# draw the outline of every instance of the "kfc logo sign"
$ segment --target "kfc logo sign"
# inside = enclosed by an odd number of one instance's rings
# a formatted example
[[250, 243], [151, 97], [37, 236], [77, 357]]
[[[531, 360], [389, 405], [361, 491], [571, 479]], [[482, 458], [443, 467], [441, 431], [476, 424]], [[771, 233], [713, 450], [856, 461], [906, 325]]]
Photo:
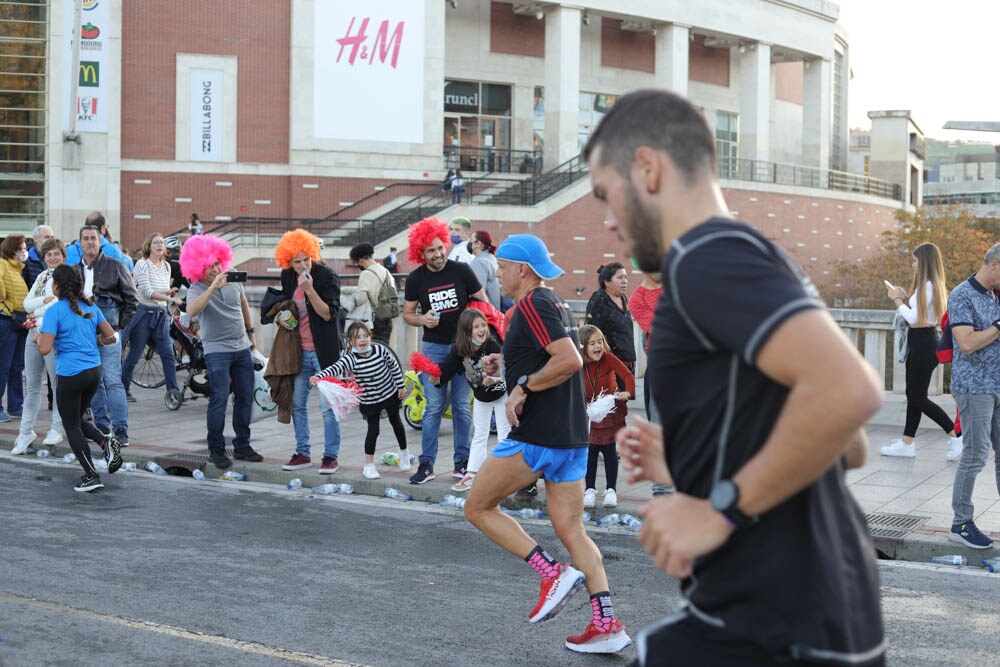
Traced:
[[83, 121], [91, 121], [96, 120], [98, 99], [95, 97], [79, 97], [77, 101], [77, 119]]

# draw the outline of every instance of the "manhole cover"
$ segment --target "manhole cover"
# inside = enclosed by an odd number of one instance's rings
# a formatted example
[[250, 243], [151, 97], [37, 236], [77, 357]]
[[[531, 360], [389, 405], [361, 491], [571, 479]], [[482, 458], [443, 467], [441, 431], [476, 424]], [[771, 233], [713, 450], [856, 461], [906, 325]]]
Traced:
[[864, 515], [870, 531], [873, 538], [894, 539], [902, 539], [909, 533], [923, 525], [930, 517], [875, 512]]

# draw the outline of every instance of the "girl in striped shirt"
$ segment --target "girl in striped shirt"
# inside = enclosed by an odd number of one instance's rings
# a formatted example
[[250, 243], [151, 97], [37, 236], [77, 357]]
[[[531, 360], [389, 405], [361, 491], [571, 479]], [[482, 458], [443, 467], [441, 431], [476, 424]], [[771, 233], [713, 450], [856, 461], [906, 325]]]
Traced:
[[404, 429], [400, 415], [401, 400], [405, 394], [402, 370], [395, 356], [386, 346], [372, 343], [372, 331], [364, 321], [354, 321], [347, 330], [350, 347], [335, 363], [321, 371], [310, 379], [310, 383], [316, 385], [321, 377], [335, 377], [341, 379], [353, 376], [354, 381], [364, 390], [360, 398], [359, 410], [367, 422], [368, 427], [365, 443], [365, 464], [362, 475], [369, 479], [380, 478], [374, 462], [375, 447], [380, 431], [380, 413], [385, 410], [399, 445], [399, 465], [402, 470], [409, 469], [409, 458]]

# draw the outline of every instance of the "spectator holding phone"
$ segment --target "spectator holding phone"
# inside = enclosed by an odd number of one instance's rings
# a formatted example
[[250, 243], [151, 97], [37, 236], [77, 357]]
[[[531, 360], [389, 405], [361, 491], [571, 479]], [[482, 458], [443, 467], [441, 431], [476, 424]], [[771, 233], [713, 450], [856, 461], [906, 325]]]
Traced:
[[210, 391], [207, 421], [209, 459], [217, 468], [224, 469], [233, 465], [225, 450], [224, 427], [228, 397], [231, 392], [235, 394], [232, 421], [234, 431], [233, 450], [235, 459], [256, 462], [264, 460], [250, 445], [250, 422], [254, 383], [254, 371], [251, 350], [255, 343], [252, 316], [242, 283], [230, 281], [228, 272], [233, 258], [232, 249], [224, 239], [213, 235], [197, 235], [186, 242], [180, 256], [182, 274], [192, 282], [188, 292], [187, 313], [192, 317], [200, 317], [201, 335], [210, 385]]

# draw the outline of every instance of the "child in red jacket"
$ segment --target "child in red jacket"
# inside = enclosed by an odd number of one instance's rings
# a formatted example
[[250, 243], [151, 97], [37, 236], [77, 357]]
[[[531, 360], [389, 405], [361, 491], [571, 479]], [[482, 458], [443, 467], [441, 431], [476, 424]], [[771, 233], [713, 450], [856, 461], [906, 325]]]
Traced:
[[[613, 354], [603, 333], [596, 326], [584, 325], [578, 331], [583, 354], [584, 365], [581, 371], [588, 403], [602, 394], [615, 396], [615, 409], [600, 421], [590, 423], [590, 444], [585, 482], [584, 508], [593, 508], [596, 503], [596, 477], [598, 456], [603, 455], [606, 477], [606, 489], [602, 501], [602, 507], [615, 507], [617, 503], [616, 486], [618, 470], [618, 456], [616, 451], [615, 438], [617, 431], [624, 426], [627, 409], [626, 401], [634, 396], [635, 388], [634, 376], [623, 363]], [[621, 378], [627, 390], [619, 392], [617, 378]]]

